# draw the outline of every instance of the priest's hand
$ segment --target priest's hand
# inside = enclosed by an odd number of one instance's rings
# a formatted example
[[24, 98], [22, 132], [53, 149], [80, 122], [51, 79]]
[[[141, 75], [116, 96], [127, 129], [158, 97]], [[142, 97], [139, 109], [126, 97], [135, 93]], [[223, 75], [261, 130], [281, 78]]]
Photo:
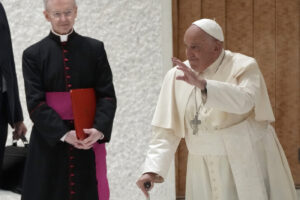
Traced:
[[94, 128], [90, 128], [92, 129], [83, 129], [84, 133], [88, 135], [88, 137], [81, 141], [81, 142], [84, 147], [84, 149], [88, 149], [92, 148], [95, 143], [99, 140], [102, 140], [104, 138], [104, 134], [96, 129]]
[[13, 138], [17, 140], [19, 139], [26, 134], [27, 130], [27, 129], [24, 123], [22, 122], [24, 121], [21, 121], [14, 123], [13, 127], [14, 129], [13, 134]]
[[[156, 183], [162, 183], [164, 181], [162, 177], [155, 173], [148, 172], [146, 173], [145, 173], [138, 179], [136, 183], [137, 185], [142, 191], [147, 198], [149, 197], [149, 193], [148, 193], [153, 187], [155, 182]], [[145, 183], [150, 183], [150, 187], [148, 188], [145, 187]]]
[[68, 132], [67, 131], [66, 136], [64, 140], [66, 142], [78, 149], [84, 149], [84, 146], [81, 141], [77, 139], [77, 138], [75, 130], [72, 130]]
[[177, 75], [176, 80], [180, 80], [184, 81], [201, 89], [202, 90], [204, 90], [206, 86], [206, 80], [204, 79], [199, 79], [194, 71], [183, 63], [182, 61], [175, 57], [173, 57], [172, 60], [173, 64], [176, 65], [177, 65], [177, 69], [182, 71], [184, 73], [182, 76], [178, 76]]

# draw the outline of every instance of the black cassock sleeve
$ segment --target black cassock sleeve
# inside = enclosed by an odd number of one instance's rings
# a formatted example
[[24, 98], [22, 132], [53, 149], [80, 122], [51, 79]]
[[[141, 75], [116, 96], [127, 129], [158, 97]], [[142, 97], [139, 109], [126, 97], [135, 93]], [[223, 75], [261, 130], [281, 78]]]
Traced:
[[25, 85], [26, 98], [27, 102], [27, 106], [30, 117], [34, 124], [34, 127], [37, 131], [48, 144], [52, 146], [58, 143], [63, 136], [69, 131], [69, 129], [59, 115], [51, 108], [46, 104], [45, 90], [44, 90], [42, 77], [43, 78], [42, 70], [38, 60], [38, 48], [30, 48], [25, 50], [23, 54], [23, 73]]
[[[23, 121], [23, 117], [22, 110], [19, 97], [19, 93], [16, 73], [12, 45], [10, 31], [8, 22], [5, 11], [3, 6], [0, 1], [0, 57], [0, 65], [2, 73], [6, 72], [7, 76], [6, 77], [8, 100], [9, 107], [8, 110], [9, 114], [8, 121], [13, 128], [13, 124], [20, 121]], [[2, 77], [0, 77], [0, 81], [2, 81]]]
[[99, 143], [106, 142], [110, 141], [113, 121], [115, 115], [116, 107], [116, 97], [113, 83], [112, 72], [108, 62], [106, 53], [102, 42], [101, 41], [98, 49], [97, 47], [97, 68], [96, 73], [98, 77], [96, 80], [96, 85], [95, 89], [97, 101], [96, 106], [96, 111], [94, 123], [94, 128], [95, 128], [103, 133], [105, 137], [103, 140], [99, 141]]
[[11, 65], [8, 67], [11, 67], [11, 76], [12, 80], [11, 81], [13, 82], [12, 93], [14, 100], [14, 106], [13, 104], [14, 110], [10, 111], [11, 118], [12, 120], [10, 123], [10, 124], [12, 127], [14, 123], [18, 122], [23, 121], [23, 114], [20, 101], [19, 94], [18, 83], [16, 74], [15, 65], [14, 61], [13, 54], [12, 54], [9, 65]]

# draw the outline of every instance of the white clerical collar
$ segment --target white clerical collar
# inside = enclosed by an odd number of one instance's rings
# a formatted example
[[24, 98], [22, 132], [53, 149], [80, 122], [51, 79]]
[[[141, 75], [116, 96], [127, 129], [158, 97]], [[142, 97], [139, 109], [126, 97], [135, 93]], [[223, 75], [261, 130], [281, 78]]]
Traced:
[[207, 74], [207, 75], [216, 73], [220, 66], [223, 60], [225, 52], [223, 48], [222, 51], [217, 59], [201, 73], [206, 74]]
[[63, 42], [67, 42], [68, 40], [68, 36], [73, 33], [74, 29], [71, 30], [68, 34], [62, 35], [57, 33], [52, 29], [51, 28], [52, 33], [59, 37], [60, 37], [60, 41]]

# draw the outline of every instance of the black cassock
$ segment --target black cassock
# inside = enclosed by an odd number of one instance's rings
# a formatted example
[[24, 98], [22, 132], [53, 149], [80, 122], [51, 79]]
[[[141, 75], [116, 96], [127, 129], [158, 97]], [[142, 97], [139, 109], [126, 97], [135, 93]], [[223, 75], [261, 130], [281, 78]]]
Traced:
[[107, 58], [103, 43], [94, 39], [82, 36], [73, 31], [69, 36], [67, 42], [60, 42], [60, 37], [51, 32], [46, 38], [26, 49], [23, 54], [23, 72], [24, 78], [28, 111], [34, 124], [32, 130], [29, 149], [29, 153], [26, 165], [24, 178], [22, 200], [98, 200], [97, 183], [95, 172], [95, 162], [93, 150], [79, 150], [60, 140], [68, 131], [74, 129], [73, 121], [62, 120], [58, 114], [51, 108], [47, 104], [45, 98], [46, 92], [63, 92], [71, 89], [84, 88], [94, 88], [96, 93], [97, 103], [94, 123], [94, 127], [105, 135], [105, 139], [100, 142], [108, 142], [110, 139], [113, 121], [116, 108], [116, 100], [114, 88], [112, 80], [112, 73]]

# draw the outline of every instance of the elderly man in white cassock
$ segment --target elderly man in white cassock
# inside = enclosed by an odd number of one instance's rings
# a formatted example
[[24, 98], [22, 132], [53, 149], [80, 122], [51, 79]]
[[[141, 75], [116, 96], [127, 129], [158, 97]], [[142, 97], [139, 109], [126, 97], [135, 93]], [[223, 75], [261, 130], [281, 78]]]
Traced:
[[[147, 197], [155, 182], [162, 182], [166, 177], [170, 165], [181, 138], [185, 138], [189, 153], [188, 157], [186, 195], [186, 200], [297, 200], [296, 192], [288, 163], [274, 130], [270, 123], [274, 121], [274, 117], [263, 77], [255, 59], [238, 53], [223, 49], [224, 36], [221, 28], [214, 20], [202, 19], [193, 23], [185, 32], [184, 39], [186, 50], [187, 61], [183, 62], [176, 58], [171, 59], [177, 67], [172, 68], [166, 75], [162, 87], [152, 123], [153, 127], [153, 136], [150, 142], [142, 175], [136, 183]], [[145, 188], [145, 183], [152, 183], [150, 188]]]

